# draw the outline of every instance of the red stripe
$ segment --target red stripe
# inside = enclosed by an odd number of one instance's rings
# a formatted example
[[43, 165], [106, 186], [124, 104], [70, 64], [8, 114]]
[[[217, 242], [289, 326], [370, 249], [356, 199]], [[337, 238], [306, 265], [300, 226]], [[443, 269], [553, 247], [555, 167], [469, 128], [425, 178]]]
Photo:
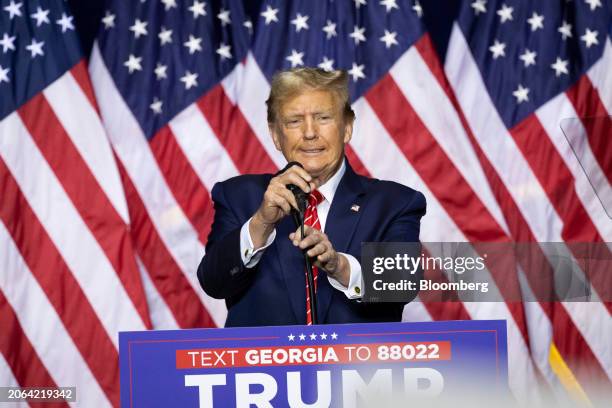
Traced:
[[[4, 162], [0, 159], [0, 196], [12, 198], [0, 200], [0, 216], [30, 270], [47, 296], [63, 323], [66, 329], [106, 395], [115, 406], [119, 403], [118, 353], [94, 310], [57, 249], [26, 200]], [[41, 311], [41, 319], [44, 319], [44, 311]]]
[[221, 84], [219, 84], [197, 101], [197, 105], [206, 118], [213, 131], [233, 161], [240, 173], [273, 173], [277, 171], [277, 167], [271, 159], [259, 141], [237, 105], [232, 104], [231, 100], [226, 95]]
[[585, 129], [587, 133], [589, 144], [592, 152], [608, 180], [612, 185], [612, 149], [610, 146], [612, 135], [612, 120], [601, 100], [599, 93], [592, 83], [587, 75], [582, 75], [578, 82], [567, 91], [566, 95], [573, 105], [578, 115], [582, 120]]
[[561, 234], [565, 241], [584, 242], [602, 242], [601, 238], [579, 199], [574, 188], [575, 180], [539, 121], [535, 115], [531, 115], [510, 130], [510, 133], [548, 197], [564, 224]]
[[[430, 316], [435, 320], [470, 320], [471, 318], [469, 314], [460, 300], [452, 301], [442, 301], [428, 297], [426, 293], [420, 292], [419, 299], [424, 305]], [[354, 149], [348, 143], [345, 147], [345, 153], [349, 162], [356, 173], [366, 177], [371, 177], [371, 175], [366, 167], [360, 159]], [[427, 276], [427, 279], [438, 282], [448, 282], [445, 276], [439, 271], [429, 271], [433, 274]], [[424, 250], [426, 254], [428, 253]]]
[[133, 183], [119, 160], [117, 160], [118, 166], [123, 183], [132, 223], [132, 238], [137, 252], [149, 274], [153, 283], [171, 311], [175, 319], [181, 328], [216, 327], [213, 320], [176, 262], [161, 239]]
[[351, 166], [356, 173], [363, 176], [367, 177], [371, 177], [371, 175], [352, 147], [348, 143], [345, 146], [345, 154]]
[[[452, 291], [452, 298], [442, 299], [440, 295], [446, 295], [440, 291], [436, 292], [420, 291], [418, 296], [423, 303], [427, 310], [434, 320], [471, 320], [471, 316], [464, 306], [461, 300], [459, 300], [458, 295], [455, 291]], [[441, 271], [435, 268], [429, 268], [425, 270], [425, 279], [432, 281], [432, 282], [445, 283], [449, 282], [445, 274]], [[430, 257], [431, 253], [424, 248], [422, 250], [424, 257]]]
[[[480, 200], [422, 122], [391, 77], [387, 75], [368, 91], [366, 98], [381, 121], [404, 155], [408, 159], [435, 196], [470, 241], [476, 242], [487, 241], [507, 241], [508, 238]], [[487, 266], [505, 299], [518, 299], [520, 293], [517, 277], [500, 274], [495, 265], [488, 258]], [[507, 307], [512, 314], [527, 345], [529, 344], [523, 304], [507, 302]], [[403, 113], [397, 116], [398, 110]]]
[[[476, 242], [503, 241], [508, 240], [504, 233], [447, 155], [438, 144], [393, 80], [390, 75], [386, 75], [367, 93], [366, 98], [387, 130], [398, 146], [443, 206], [447, 210], [469, 239]], [[401, 110], [402, 114], [398, 116], [397, 111]]]
[[73, 143], [42, 93], [35, 96], [18, 110], [20, 116], [33, 139], [47, 161], [73, 203], [80, 216], [98, 242], [119, 278], [145, 325], [151, 327], [147, 302], [137, 266], [135, 260], [127, 226], [115, 209]]
[[[3, 334], [0, 337], [0, 353], [2, 353], [18, 383], [22, 386], [35, 387], [56, 387], [58, 386], [53, 379], [26, 335], [20, 323], [14, 310], [6, 298], [1, 289], [0, 291], [0, 322], [0, 329]], [[68, 403], [58, 403], [53, 406], [63, 406], [68, 407]], [[5, 382], [2, 386], [8, 386]]]
[[[575, 191], [575, 180], [539, 121], [535, 115], [531, 115], [509, 131], [536, 177], [544, 189], [549, 199], [563, 223], [561, 234], [564, 241], [570, 242], [604, 242]], [[608, 290], [606, 276], [599, 273], [594, 273], [587, 267], [584, 271], [589, 278], [595, 290], [601, 295]], [[612, 302], [603, 302], [609, 312], [612, 312]]]
[[212, 201], [209, 192], [201, 182], [193, 168], [185, 156], [168, 126], [164, 126], [150, 142], [151, 150], [168, 185], [174, 197], [198, 233], [200, 241], [205, 244], [211, 228], [214, 213]]
[[73, 77], [87, 98], [90, 104], [98, 113], [98, 116], [100, 111], [95, 97], [89, 74], [85, 60], [82, 60], [74, 66], [70, 71]]
[[[517, 242], [535, 242], [536, 240], [530, 228], [506, 187], [476, 140], [454, 93], [443, 72], [436, 54], [428, 36], [424, 36], [416, 45], [419, 52], [454, 106], [474, 149], [495, 197], [504, 215], [513, 240]], [[586, 383], [585, 378], [606, 378], [605, 373], [597, 359], [563, 306], [557, 302], [539, 302], [551, 322], [553, 329], [553, 339], [557, 348], [574, 373], [580, 371], [579, 379]], [[540, 269], [534, 271], [523, 257], [520, 261], [532, 288], [536, 288], [544, 282], [550, 281], [552, 273], [549, 263], [542, 261], [544, 257], [543, 252], [534, 250], [530, 253], [536, 258], [531, 265], [541, 265]]]

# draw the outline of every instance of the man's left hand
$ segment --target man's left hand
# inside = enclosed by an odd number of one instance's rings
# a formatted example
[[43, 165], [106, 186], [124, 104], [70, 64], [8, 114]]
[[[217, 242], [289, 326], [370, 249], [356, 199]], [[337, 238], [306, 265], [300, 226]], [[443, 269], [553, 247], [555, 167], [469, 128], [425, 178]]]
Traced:
[[315, 260], [314, 265], [321, 269], [325, 270], [329, 276], [341, 283], [343, 286], [347, 287], [350, 279], [350, 269], [348, 261], [343, 255], [338, 253], [333, 247], [327, 235], [319, 230], [306, 225], [304, 228], [305, 235], [302, 239], [300, 227], [288, 236], [291, 239], [294, 245], [301, 249], [310, 248], [307, 252], [307, 255]]

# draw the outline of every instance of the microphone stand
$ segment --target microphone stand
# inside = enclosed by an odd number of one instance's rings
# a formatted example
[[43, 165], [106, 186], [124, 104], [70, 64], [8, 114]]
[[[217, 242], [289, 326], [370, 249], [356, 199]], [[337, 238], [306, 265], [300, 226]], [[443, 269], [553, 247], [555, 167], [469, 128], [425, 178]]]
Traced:
[[[311, 261], [307, 254], [308, 248], [302, 249], [306, 268], [306, 273], [308, 288], [309, 301], [307, 306], [311, 309], [312, 324], [314, 325], [318, 324], [317, 306], [317, 302], [315, 288], [313, 268]], [[293, 192], [296, 197], [300, 211], [292, 210], [291, 212], [295, 225], [300, 228], [302, 239], [305, 235], [305, 231], [304, 218], [307, 200], [305, 193], [296, 186], [288, 185], [287, 187]]]

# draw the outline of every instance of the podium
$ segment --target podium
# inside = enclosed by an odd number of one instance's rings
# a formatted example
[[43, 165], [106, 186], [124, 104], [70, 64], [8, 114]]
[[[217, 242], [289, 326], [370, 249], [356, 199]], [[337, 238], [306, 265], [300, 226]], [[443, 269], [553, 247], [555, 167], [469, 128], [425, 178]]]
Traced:
[[414, 399], [440, 398], [475, 384], [490, 391], [507, 392], [507, 345], [505, 320], [391, 323], [204, 329], [128, 332], [119, 333], [120, 349], [121, 407], [288, 407], [340, 407], [373, 406], [391, 406], [385, 401], [397, 403]]

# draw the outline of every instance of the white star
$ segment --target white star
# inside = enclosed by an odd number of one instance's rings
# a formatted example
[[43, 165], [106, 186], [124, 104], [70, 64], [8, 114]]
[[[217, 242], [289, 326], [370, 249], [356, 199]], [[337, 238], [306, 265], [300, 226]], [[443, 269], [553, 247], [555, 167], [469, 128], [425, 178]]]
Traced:
[[336, 23], [334, 23], [330, 20], [327, 20], [327, 22], [323, 29], [327, 36], [325, 37], [328, 39], [337, 35], [336, 30]]
[[301, 341], [304, 341], [306, 337], [303, 333], [298, 336]]
[[543, 15], [539, 15], [534, 11], [532, 15], [527, 21], [531, 27], [531, 32], [535, 31], [539, 28], [543, 29], [543, 23], [544, 17]]
[[513, 93], [517, 100], [517, 103], [521, 103], [529, 100], [528, 93], [529, 93], [529, 89], [528, 88], [524, 88], [520, 83], [518, 87]]
[[600, 1], [601, 0], [585, 0], [586, 3], [589, 4], [591, 11], [595, 10], [597, 7], [601, 7], [602, 5]]
[[125, 65], [128, 69], [131, 75], [134, 71], [138, 71], [142, 70], [141, 61], [142, 61], [142, 57], [136, 57], [132, 54], [130, 54], [128, 60], [123, 63], [124, 67]]
[[139, 38], [142, 35], [147, 35], [148, 31], [147, 33], [146, 27], [148, 23], [146, 21], [142, 21], [138, 19], [136, 19], [134, 24], [128, 29], [133, 32], [135, 37], [135, 38]]
[[597, 45], [598, 43], [597, 34], [598, 36], [598, 31], [592, 31], [588, 28], [587, 27], [584, 35], [579, 38], [586, 43], [586, 47], [588, 48], [592, 45]]
[[33, 58], [37, 56], [38, 55], [44, 56], [44, 53], [42, 49], [44, 45], [44, 41], [38, 42], [33, 38], [32, 37], [32, 41], [30, 45], [26, 46], [26, 49], [31, 52], [31, 57]]
[[562, 74], [569, 74], [568, 67], [569, 60], [563, 60], [559, 57], [558, 56], [554, 64], [551, 64], [551, 68], [556, 71], [555, 72], [557, 78], [558, 77]]
[[9, 5], [4, 7], [4, 11], [5, 10], [9, 13], [9, 17], [11, 20], [16, 16], [22, 16], [22, 13], [20, 9], [23, 3], [16, 3], [12, 0], [11, 1]]
[[153, 102], [153, 103], [150, 104], [150, 108], [154, 113], [155, 114], [161, 114], [162, 112], [162, 108], [163, 102], [161, 101], [156, 97]]
[[503, 4], [501, 9], [498, 10], [497, 13], [500, 17], [501, 21], [501, 23], [505, 23], [507, 21], [512, 21], [513, 19], [512, 12], [513, 14], [513, 8], [508, 6], [505, 4]]
[[386, 7], [386, 12], [388, 12], [392, 10], [394, 8], [399, 9], [396, 0], [381, 0], [379, 4]]
[[159, 80], [167, 78], [167, 65], [164, 65], [160, 63], [159, 62], [154, 70], [154, 74], [155, 73], [157, 79]]
[[185, 84], [185, 89], [188, 90], [193, 87], [198, 85], [197, 82], [198, 73], [191, 73], [190, 71], [186, 71], [185, 75], [179, 79], [179, 80]]
[[158, 35], [159, 38], [162, 46], [168, 43], [172, 43], [172, 30], [168, 29], [166, 29], [163, 25]]
[[486, 4], [486, 0], [475, 0], [471, 5], [471, 6], [474, 10], [476, 15], [478, 15], [480, 13], [486, 13], [486, 11], [487, 11], [485, 6]]
[[253, 31], [253, 25], [251, 21], [250, 20], [246, 20], [243, 24], [244, 27], [248, 29], [250, 35]]
[[384, 36], [380, 38], [380, 41], [384, 42], [386, 46], [387, 49], [391, 47], [393, 45], [398, 45], [398, 43], [396, 39], [397, 33], [395, 32], [389, 32], [389, 31], [385, 29], [385, 34]]
[[3, 48], [3, 53], [5, 53], [9, 50], [15, 50], [15, 47], [14, 42], [16, 38], [16, 36], [10, 36], [6, 33], [5, 32], [1, 41], [0, 39], [0, 44]]
[[365, 42], [366, 38], [364, 34], [365, 32], [365, 27], [361, 27], [355, 26], [353, 32], [348, 36], [354, 39], [356, 45], [358, 45], [360, 41], [361, 42]]
[[493, 55], [493, 59], [496, 59], [501, 56], [504, 57], [505, 55], [505, 48], [506, 44], [504, 43], [500, 43], [496, 38], [494, 45], [490, 46], [489, 49], [492, 53]]
[[220, 55], [222, 60], [225, 59], [230, 59], [232, 58], [231, 51], [231, 46], [223, 43], [221, 43], [219, 47], [216, 51], [216, 53]]
[[206, 4], [202, 1], [201, 3], [196, 0], [194, 0], [194, 2], [192, 6], [188, 8], [193, 14], [193, 18], [196, 19], [200, 16], [204, 16], [207, 14], [205, 8]]
[[299, 13], [298, 12], [295, 18], [296, 19], [291, 20], [291, 24], [295, 25], [296, 32], [300, 32], [302, 29], [306, 29], [306, 31], [309, 27], [307, 21], [309, 18], [309, 16], [303, 16]]
[[323, 340], [326, 340], [327, 338], [327, 334], [325, 333], [321, 333], [319, 337]]
[[291, 334], [288, 336], [288, 340], [290, 341], [294, 341], [295, 337], [293, 334]]
[[0, 83], [5, 82], [9, 83], [10, 81], [9, 82], [8, 72], [11, 70], [8, 68], [3, 68], [0, 64]]
[[291, 53], [291, 55], [286, 57], [286, 60], [290, 61], [291, 63], [292, 68], [297, 67], [295, 66], [303, 65], [303, 59], [304, 53], [302, 52], [297, 52], [294, 48]]
[[323, 60], [319, 65], [318, 63], [318, 67], [326, 71], [333, 71], [334, 68], [333, 67], [334, 60], [326, 58], [324, 55]]
[[423, 10], [421, 5], [419, 1], [417, 0], [413, 6], [412, 9], [416, 13], [419, 18], [421, 18], [423, 14]]
[[68, 16], [64, 13], [62, 13], [62, 18], [58, 20], [56, 20], [56, 24], [60, 25], [63, 33], [68, 30], [74, 30], [74, 26], [72, 22], [73, 18], [73, 16]]
[[202, 49], [200, 42], [201, 44], [201, 38], [195, 37], [193, 35], [189, 35], [189, 40], [184, 43], [185, 47], [189, 48], [189, 55], [193, 54], [197, 51], [201, 51]]
[[50, 10], [44, 10], [40, 7], [37, 7], [37, 9], [36, 13], [31, 14], [31, 17], [36, 20], [36, 26], [39, 27], [44, 23], [50, 23], [50, 21], [48, 17], [49, 11]]
[[115, 15], [110, 13], [110, 11], [107, 11], [105, 15], [102, 19], [102, 23], [105, 25], [105, 29], [108, 29], [115, 26], [114, 22], [115, 18]]
[[525, 49], [524, 53], [519, 56], [519, 60], [520, 58], [523, 62], [525, 67], [527, 67], [531, 65], [535, 65], [535, 59], [537, 55], [537, 53], [528, 49]]
[[331, 338], [334, 340], [337, 339], [338, 336], [335, 332], [331, 334]]
[[357, 9], [359, 9], [361, 5], [364, 5], [364, 7], [367, 3], [367, 1], [365, 0], [353, 0]]
[[311, 333], [313, 334], [309, 334], [311, 335], [309, 336], [311, 340], [316, 340], [317, 336], [315, 333]]
[[268, 25], [272, 22], [278, 22], [278, 19], [276, 14], [278, 13], [279, 9], [274, 9], [269, 5], [267, 5], [267, 7], [265, 11], [260, 14], [265, 18], [265, 24]]
[[228, 24], [231, 24], [230, 14], [230, 10], [221, 9], [220, 13], [217, 16], [217, 17], [221, 22], [222, 26], [224, 26]]
[[356, 63], [352, 63], [352, 67], [348, 72], [348, 74], [352, 76], [354, 82], [361, 78], [365, 78], [364, 69], [364, 65], [357, 65]]
[[558, 32], [562, 34], [562, 39], [565, 40], [569, 37], [572, 37], [572, 31], [571, 33], [572, 25], [568, 23], [565, 21], [563, 21], [563, 25], [558, 28]]
[[165, 9], [166, 11], [170, 9], [171, 8], [175, 8], [177, 7], [176, 0], [161, 0], [164, 5], [165, 5]]

